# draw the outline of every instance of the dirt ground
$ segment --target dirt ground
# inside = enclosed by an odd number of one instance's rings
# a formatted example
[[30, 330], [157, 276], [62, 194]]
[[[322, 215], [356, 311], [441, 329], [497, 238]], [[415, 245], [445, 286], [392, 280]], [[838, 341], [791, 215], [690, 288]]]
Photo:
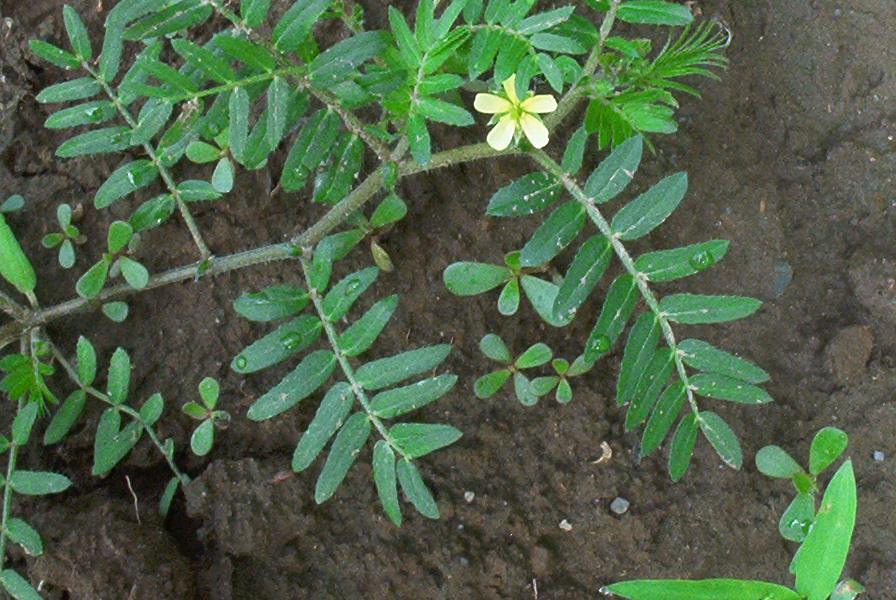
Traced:
[[[296, 279], [295, 266], [278, 264], [133, 296], [129, 320], [117, 326], [95, 312], [55, 322], [49, 333], [71, 352], [78, 334], [89, 335], [107, 357], [118, 344], [133, 354], [134, 399], [162, 391], [169, 408], [158, 429], [185, 449], [192, 423], [177, 410], [207, 374], [222, 381], [222, 405], [237, 417], [207, 461], [180, 452], [178, 460], [195, 480], [162, 524], [154, 511], [168, 475], [155, 450], [142, 442], [128, 462], [103, 480], [88, 475], [97, 409], [64, 445], [25, 451], [24, 464], [66, 473], [74, 488], [59, 498], [16, 505], [44, 534], [45, 555], [15, 559], [47, 598], [265, 600], [388, 598], [574, 600], [599, 597], [600, 586], [626, 578], [735, 577], [792, 583], [786, 568], [795, 546], [780, 539], [775, 523], [791, 498], [789, 485], [757, 474], [751, 457], [763, 444], [776, 443], [805, 460], [813, 432], [829, 424], [849, 432], [859, 488], [859, 516], [847, 574], [867, 585], [869, 600], [896, 599], [896, 337], [896, 37], [896, 2], [882, 0], [699, 0], [704, 18], [720, 18], [733, 32], [730, 69], [719, 82], [699, 81], [704, 98], [684, 100], [679, 134], [661, 139], [636, 180], [642, 188], [674, 170], [688, 170], [691, 190], [674, 217], [637, 249], [664, 248], [716, 237], [732, 240], [728, 258], [703, 274], [660, 290], [753, 295], [766, 302], [754, 317], [731, 325], [699, 329], [700, 336], [754, 360], [770, 372], [775, 403], [761, 407], [710, 405], [728, 419], [746, 449], [744, 471], [724, 469], [704, 440], [683, 483], [669, 482], [663, 453], [638, 460], [637, 435], [624, 433], [624, 412], [613, 400], [618, 351], [575, 386], [575, 400], [566, 407], [547, 400], [524, 408], [506, 393], [482, 402], [472, 394], [472, 381], [489, 366], [476, 347], [484, 333], [498, 331], [517, 350], [540, 338], [572, 357], [588, 328], [585, 316], [567, 330], [547, 329], [529, 308], [510, 318], [497, 316], [494, 295], [470, 300], [450, 296], [441, 284], [442, 269], [455, 260], [495, 260], [521, 245], [534, 223], [487, 219], [483, 208], [492, 192], [532, 167], [518, 158], [472, 164], [407, 179], [399, 186], [410, 213], [383, 243], [399, 268], [381, 277], [373, 298], [399, 292], [402, 304], [376, 349], [384, 356], [412, 344], [453, 342], [449, 368], [462, 377], [454, 393], [427, 408], [421, 418], [453, 424], [465, 433], [461, 441], [421, 462], [443, 513], [438, 522], [411, 515], [400, 530], [384, 519], [369, 473], [369, 448], [333, 499], [319, 507], [312, 502], [316, 471], [284, 478], [296, 440], [313, 415], [313, 402], [259, 425], [242, 418], [250, 403], [284, 372], [242, 377], [229, 371], [229, 361], [262, 330], [235, 316], [230, 303], [242, 291]], [[0, 199], [21, 192], [29, 203], [13, 220], [39, 265], [41, 302], [48, 304], [73, 296], [75, 273], [62, 270], [38, 240], [53, 228], [56, 204], [88, 204], [80, 227], [101, 241], [111, 220], [126, 217], [135, 204], [95, 212], [89, 205], [94, 191], [123, 157], [58, 161], [52, 154], [65, 135], [42, 128], [48, 110], [33, 100], [38, 91], [61, 77], [26, 51], [28, 38], [63, 39], [62, 0], [0, 0], [0, 83]], [[282, 155], [269, 170], [240, 174], [233, 194], [198, 210], [197, 220], [215, 254], [221, 255], [288, 236], [313, 221], [300, 194], [270, 195]], [[195, 259], [186, 228], [174, 220], [144, 242], [141, 257], [154, 272]], [[73, 0], [95, 33], [113, 1]], [[446, 149], [485, 134], [437, 131], [436, 145]], [[384, 28], [384, 3], [369, 3], [371, 25]], [[101, 248], [86, 247], [75, 270], [80, 273]], [[597, 465], [601, 441], [613, 448], [612, 460]], [[619, 495], [631, 503], [620, 516], [608, 506]], [[125, 475], [139, 498], [137, 516]]]

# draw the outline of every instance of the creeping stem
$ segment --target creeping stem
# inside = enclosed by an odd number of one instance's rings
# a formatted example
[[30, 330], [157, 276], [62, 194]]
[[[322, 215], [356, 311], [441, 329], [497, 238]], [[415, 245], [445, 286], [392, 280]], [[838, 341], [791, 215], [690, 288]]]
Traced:
[[[11, 505], [12, 491], [10, 480], [15, 471], [19, 447], [13, 440], [8, 451], [8, 457], [7, 470], [3, 488], [2, 520], [0, 532], [0, 571], [2, 571], [5, 561], [5, 557], [7, 538], [7, 524], [9, 520], [10, 509]], [[18, 403], [17, 414], [21, 411], [25, 404], [24, 399], [20, 399]]]

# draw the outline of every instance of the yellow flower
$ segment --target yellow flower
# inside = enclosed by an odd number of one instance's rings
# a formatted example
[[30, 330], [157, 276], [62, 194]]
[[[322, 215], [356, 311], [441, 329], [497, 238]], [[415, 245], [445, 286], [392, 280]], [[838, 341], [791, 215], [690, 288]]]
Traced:
[[520, 132], [524, 133], [534, 148], [543, 148], [548, 142], [548, 130], [536, 114], [550, 113], [558, 107], [553, 95], [532, 95], [521, 101], [516, 94], [514, 74], [502, 83], [506, 97], [481, 93], [477, 94], [474, 101], [474, 108], [481, 113], [496, 115], [491, 119], [498, 122], [487, 136], [487, 142], [494, 149], [500, 151], [506, 149], [514, 137], [519, 138]]

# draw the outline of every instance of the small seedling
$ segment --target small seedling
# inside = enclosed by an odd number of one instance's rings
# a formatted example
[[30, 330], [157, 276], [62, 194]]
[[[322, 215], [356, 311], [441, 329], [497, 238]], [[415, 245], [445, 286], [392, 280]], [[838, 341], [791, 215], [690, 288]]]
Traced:
[[191, 436], [191, 450], [198, 456], [204, 456], [210, 452], [213, 446], [215, 429], [225, 429], [232, 418], [228, 412], [216, 409], [220, 389], [218, 383], [214, 378], [205, 377], [198, 386], [201, 403], [189, 402], [183, 405], [182, 409], [184, 413], [200, 422]]
[[84, 244], [86, 239], [72, 223], [73, 213], [71, 206], [67, 204], [62, 204], [57, 207], [57, 221], [61, 231], [57, 233], [52, 233], [45, 236], [42, 241], [43, 246], [49, 249], [59, 246], [58, 261], [62, 267], [67, 269], [74, 266], [76, 258], [74, 244]]

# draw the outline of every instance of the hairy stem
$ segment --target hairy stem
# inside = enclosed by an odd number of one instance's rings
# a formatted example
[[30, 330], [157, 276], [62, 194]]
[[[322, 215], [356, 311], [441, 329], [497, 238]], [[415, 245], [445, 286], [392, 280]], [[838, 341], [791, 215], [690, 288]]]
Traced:
[[22, 305], [17, 302], [11, 297], [0, 290], [0, 308], [14, 319], [20, 319], [25, 314], [26, 310]]
[[[3, 490], [2, 519], [0, 533], [0, 571], [4, 569], [7, 540], [7, 525], [10, 513], [12, 494], [12, 488], [10, 482], [11, 477], [15, 471], [18, 454], [18, 445], [13, 442], [10, 445], [8, 452], [7, 470]], [[25, 401], [21, 398], [18, 402], [17, 415], [25, 405]]]
[[698, 421], [702, 422], [696, 402], [682, 358], [682, 354], [678, 350], [677, 343], [668, 318], [660, 309], [658, 299], [648, 285], [646, 277], [638, 271], [631, 256], [617, 235], [613, 233], [609, 223], [600, 212], [592, 198], [588, 197], [568, 173], [542, 150], [533, 150], [530, 154], [543, 170], [557, 178], [571, 195], [586, 209], [590, 218], [600, 231], [611, 243], [615, 254], [624, 267], [634, 278], [640, 292], [649, 308], [656, 316], [667, 344], [672, 351], [677, 372], [686, 389], [688, 402]]

